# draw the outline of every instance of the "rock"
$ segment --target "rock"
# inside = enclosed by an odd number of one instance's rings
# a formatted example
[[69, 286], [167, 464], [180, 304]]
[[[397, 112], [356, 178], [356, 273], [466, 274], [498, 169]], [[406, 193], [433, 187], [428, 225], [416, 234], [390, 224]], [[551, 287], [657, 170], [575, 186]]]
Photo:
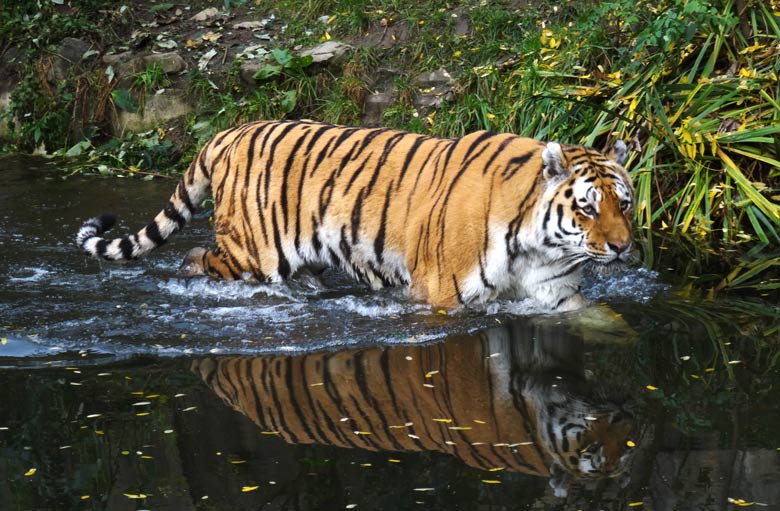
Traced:
[[328, 41], [309, 49], [304, 50], [299, 53], [300, 56], [311, 56], [314, 63], [317, 63], [331, 61], [336, 62], [346, 55], [350, 51], [354, 48], [350, 45], [337, 41]]
[[414, 83], [419, 89], [413, 101], [415, 107], [424, 112], [440, 108], [444, 100], [453, 98], [451, 88], [454, 81], [451, 75], [446, 69], [441, 68], [435, 71], [421, 74], [415, 78]]
[[186, 61], [176, 52], [169, 52], [167, 53], [152, 54], [142, 57], [146, 68], [156, 63], [166, 74], [179, 73], [187, 69]]
[[176, 52], [171, 52], [156, 54], [152, 54], [137, 56], [133, 51], [127, 51], [118, 54], [110, 55], [105, 55], [102, 59], [103, 63], [112, 67], [117, 83], [117, 88], [131, 88], [134, 75], [144, 71], [153, 64], [157, 64], [167, 74], [178, 74], [187, 69], [186, 61]]
[[452, 30], [455, 35], [461, 37], [469, 37], [472, 33], [472, 26], [467, 13], [464, 11], [458, 11], [451, 14], [453, 21]]
[[414, 83], [421, 88], [437, 88], [445, 86], [449, 87], [454, 81], [449, 72], [443, 68], [438, 69], [438, 70], [421, 74], [416, 77]]
[[103, 56], [102, 59], [103, 63], [113, 66], [118, 66], [128, 62], [133, 58], [134, 53], [128, 50], [124, 52], [116, 54], [108, 54]]
[[215, 17], [219, 14], [219, 10], [214, 7], [210, 7], [199, 12], [190, 18], [192, 21], [203, 22]]
[[376, 92], [367, 96], [364, 103], [364, 108], [362, 124], [367, 127], [377, 127], [382, 125], [384, 111], [395, 103], [395, 97], [394, 90], [389, 90]]
[[142, 112], [130, 113], [119, 109], [117, 117], [114, 121], [113, 130], [115, 135], [120, 136], [128, 132], [140, 132], [159, 127], [172, 120], [190, 114], [194, 108], [187, 102], [185, 94], [172, 91], [165, 91], [164, 93], [147, 96]]
[[142, 58], [136, 57], [134, 52], [130, 51], [126, 51], [118, 54], [108, 55], [103, 56], [102, 61], [105, 64], [112, 67], [114, 76], [117, 81], [115, 85], [119, 88], [131, 88], [133, 75], [143, 70], [145, 66]]
[[89, 43], [77, 38], [67, 37], [61, 41], [60, 45], [55, 53], [56, 56], [52, 58], [51, 65], [47, 73], [47, 80], [53, 84], [64, 80], [68, 78], [74, 68], [78, 65], [82, 58], [92, 47]]
[[84, 54], [91, 49], [92, 45], [80, 39], [70, 37], [66, 37], [61, 41], [60, 46], [57, 52], [58, 55], [68, 60], [74, 64], [80, 62]]
[[27, 53], [17, 46], [9, 46], [0, 56], [0, 66], [6, 70], [12, 67], [21, 69], [24, 65], [28, 63]]
[[241, 22], [233, 24], [233, 29], [240, 29], [255, 30], [264, 28], [268, 23], [261, 21], [244, 21], [246, 22]]
[[256, 82], [254, 78], [255, 73], [263, 66], [267, 65], [266, 61], [249, 60], [244, 62], [240, 66], [239, 71], [239, 75], [242, 81], [246, 84], [255, 84]]

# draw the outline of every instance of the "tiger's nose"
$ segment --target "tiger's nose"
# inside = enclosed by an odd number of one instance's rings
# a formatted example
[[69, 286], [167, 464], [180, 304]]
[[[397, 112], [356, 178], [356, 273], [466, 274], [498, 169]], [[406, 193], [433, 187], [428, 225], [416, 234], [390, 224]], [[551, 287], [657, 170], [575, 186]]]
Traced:
[[608, 242], [607, 244], [610, 249], [615, 253], [619, 255], [621, 254], [630, 248], [631, 242], [615, 243]]

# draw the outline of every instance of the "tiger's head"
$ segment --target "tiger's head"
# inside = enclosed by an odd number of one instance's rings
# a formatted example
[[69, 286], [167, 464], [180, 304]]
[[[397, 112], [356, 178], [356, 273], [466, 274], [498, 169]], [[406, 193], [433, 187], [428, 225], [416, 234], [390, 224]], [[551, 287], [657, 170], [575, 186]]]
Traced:
[[574, 261], [590, 260], [603, 264], [624, 261], [628, 258], [632, 242], [631, 223], [634, 201], [632, 184], [629, 176], [623, 167], [627, 156], [627, 147], [622, 141], [618, 141], [610, 153], [606, 155], [587, 147], [563, 145], [556, 142], [548, 142], [542, 153], [544, 180], [546, 184], [544, 207], [540, 214], [545, 245], [558, 248], [564, 256]]
[[583, 481], [605, 479], [619, 479], [622, 485], [629, 481], [627, 473], [636, 450], [633, 446], [638, 433], [636, 420], [626, 408], [615, 403], [603, 402], [596, 405], [590, 404], [585, 400], [570, 397], [568, 402], [562, 406], [550, 406], [542, 413], [544, 426], [540, 431], [545, 444], [553, 460], [550, 469], [550, 485], [557, 497], [565, 497], [571, 480]]

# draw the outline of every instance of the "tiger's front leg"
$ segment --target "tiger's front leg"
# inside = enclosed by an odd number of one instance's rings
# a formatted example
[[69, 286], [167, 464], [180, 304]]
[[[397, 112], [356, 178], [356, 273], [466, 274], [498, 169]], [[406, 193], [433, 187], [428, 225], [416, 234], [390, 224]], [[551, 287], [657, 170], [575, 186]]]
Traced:
[[555, 308], [555, 312], [567, 312], [579, 310], [584, 308], [590, 305], [590, 303], [579, 291], [567, 298], [562, 302]]

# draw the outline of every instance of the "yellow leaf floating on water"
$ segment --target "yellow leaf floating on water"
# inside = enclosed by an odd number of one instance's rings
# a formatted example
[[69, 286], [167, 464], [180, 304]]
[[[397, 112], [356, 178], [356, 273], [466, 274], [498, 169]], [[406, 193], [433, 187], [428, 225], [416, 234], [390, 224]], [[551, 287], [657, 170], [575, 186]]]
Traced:
[[359, 435], [371, 435], [371, 432], [361, 431], [354, 431], [354, 434]]
[[233, 460], [229, 463], [234, 464], [242, 464], [246, 463], [246, 460]]
[[147, 498], [147, 495], [143, 494], [144, 493], [134, 494], [128, 493], [124, 493], [123, 495], [130, 499], [143, 499]]
[[266, 435], [276, 435], [280, 434], [279, 431], [261, 431], [261, 434]]
[[763, 504], [760, 504], [756, 502], [750, 501], [751, 502], [746, 501], [743, 499], [734, 499], [729, 497], [728, 499], [727, 499], [729, 503], [736, 505], [740, 507], [747, 507], [752, 506], [758, 504], [763, 506]]
[[633, 441], [629, 440], [626, 443], [627, 446], [632, 448], [636, 446], [636, 445]]
[[399, 463], [402, 461], [398, 459], [391, 459], [393, 458], [387, 460], [392, 463]]
[[658, 388], [652, 385], [647, 385], [646, 388], [651, 391], [655, 391], [659, 389]]
[[483, 479], [480, 481], [486, 484], [501, 484], [501, 482], [502, 481], [498, 480]]
[[26, 473], [25, 471], [24, 476], [29, 477], [33, 475], [37, 472], [37, 469], [35, 468], [30, 468]]
[[4, 337], [0, 339], [0, 344], [1, 342], [3, 346], [4, 345], [8, 343], [7, 338]]
[[632, 502], [628, 504], [628, 507], [636, 507], [644, 505], [642, 501], [638, 501], [636, 502]]
[[436, 422], [448, 423], [452, 423], [452, 419], [442, 418], [433, 418], [432, 420]]
[[244, 492], [249, 492], [257, 490], [260, 487], [258, 486], [244, 486], [241, 491]]
[[488, 470], [490, 472], [494, 472], [501, 471], [505, 469], [505, 467], [495, 467]]
[[90, 495], [83, 495], [79, 498], [82, 500], [86, 500], [90, 499]]

